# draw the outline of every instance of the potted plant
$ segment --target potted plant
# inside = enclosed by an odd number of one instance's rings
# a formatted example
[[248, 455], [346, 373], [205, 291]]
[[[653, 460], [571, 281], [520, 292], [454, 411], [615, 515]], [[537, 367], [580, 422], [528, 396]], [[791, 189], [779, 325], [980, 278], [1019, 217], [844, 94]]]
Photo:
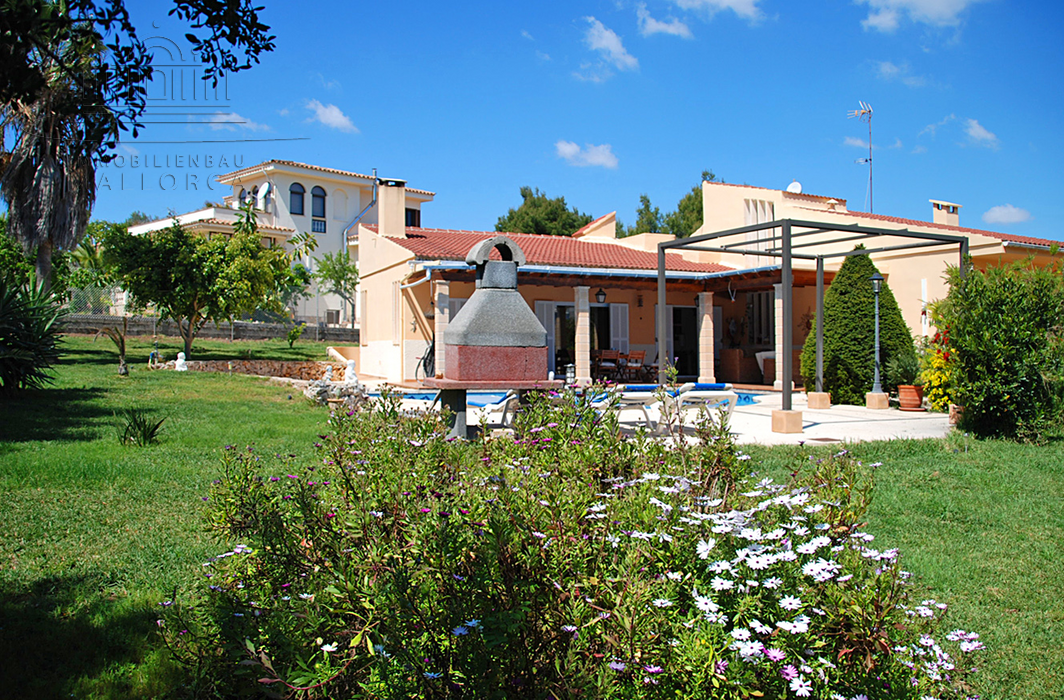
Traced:
[[919, 363], [915, 353], [903, 353], [890, 359], [887, 368], [887, 372], [891, 382], [897, 386], [900, 410], [907, 411], [924, 411], [923, 405], [922, 382]]

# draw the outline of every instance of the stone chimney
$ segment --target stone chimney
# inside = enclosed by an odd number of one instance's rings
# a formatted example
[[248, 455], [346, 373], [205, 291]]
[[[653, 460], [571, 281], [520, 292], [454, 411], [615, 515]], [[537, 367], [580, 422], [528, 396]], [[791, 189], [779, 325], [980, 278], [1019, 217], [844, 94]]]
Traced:
[[933, 206], [933, 223], [951, 226], [959, 226], [959, 210], [962, 205], [939, 200], [930, 200]]
[[380, 178], [378, 192], [378, 222], [380, 235], [391, 237], [405, 237], [405, 184], [405, 180]]

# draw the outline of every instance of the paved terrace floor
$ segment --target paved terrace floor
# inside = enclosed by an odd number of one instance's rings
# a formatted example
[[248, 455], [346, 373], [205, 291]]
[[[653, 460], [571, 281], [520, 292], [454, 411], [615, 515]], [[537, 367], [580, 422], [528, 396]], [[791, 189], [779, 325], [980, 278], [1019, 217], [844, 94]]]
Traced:
[[[729, 426], [740, 444], [796, 445], [800, 442], [812, 444], [842, 443], [903, 438], [916, 439], [945, 437], [950, 431], [947, 414], [927, 412], [902, 412], [895, 408], [884, 410], [874, 410], [859, 406], [837, 405], [825, 410], [809, 410], [805, 393], [795, 392], [792, 396], [792, 409], [802, 411], [803, 432], [792, 434], [775, 433], [771, 431], [771, 414], [782, 407], [782, 395], [778, 392], [767, 392], [756, 395], [754, 404], [736, 407]], [[643, 416], [639, 409], [627, 409], [619, 415], [624, 432], [634, 432], [642, 424]], [[429, 409], [430, 401], [403, 401], [406, 408], [424, 410]], [[475, 425], [478, 421], [478, 411], [471, 408], [468, 424]], [[694, 420], [695, 410], [688, 410], [688, 419]], [[651, 419], [659, 418], [656, 410], [651, 409]], [[764, 386], [743, 388], [763, 390]]]
[[837, 405], [825, 410], [808, 410], [805, 393], [792, 394], [792, 409], [802, 411], [803, 429], [802, 434], [784, 434], [771, 432], [771, 412], [782, 407], [782, 395], [777, 392], [756, 396], [756, 404], [736, 407], [731, 420], [731, 427], [739, 443], [753, 443], [769, 445], [806, 443], [819, 444], [838, 442], [852, 442], [901, 438], [944, 438], [950, 430], [947, 414], [927, 412], [902, 412], [895, 408], [884, 410], [874, 410], [859, 406]]

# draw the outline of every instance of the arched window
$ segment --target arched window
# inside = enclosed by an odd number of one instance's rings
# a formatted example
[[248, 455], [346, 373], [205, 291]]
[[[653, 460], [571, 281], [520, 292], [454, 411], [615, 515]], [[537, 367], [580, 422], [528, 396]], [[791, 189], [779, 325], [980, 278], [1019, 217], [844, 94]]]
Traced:
[[316, 218], [325, 218], [326, 214], [326, 193], [324, 189], [316, 185], [312, 190], [312, 216]]
[[238, 197], [239, 204], [242, 206], [244, 205], [247, 199], [247, 191], [243, 188], [241, 188]]
[[295, 215], [302, 215], [305, 213], [304, 208], [304, 199], [305, 189], [300, 183], [293, 183], [290, 187], [290, 214]]

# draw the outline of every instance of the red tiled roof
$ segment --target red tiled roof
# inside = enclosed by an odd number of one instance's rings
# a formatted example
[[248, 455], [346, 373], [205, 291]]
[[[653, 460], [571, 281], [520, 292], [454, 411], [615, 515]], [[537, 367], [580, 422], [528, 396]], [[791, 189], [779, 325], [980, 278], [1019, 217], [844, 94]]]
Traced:
[[[1050, 240], [957, 226], [952, 226], [930, 222], [862, 212], [852, 211], [842, 212], [836, 211], [831, 213], [841, 217], [852, 216], [860, 218], [889, 222], [905, 226], [915, 226], [931, 228], [953, 233], [982, 235], [1007, 242], [1044, 247], [1049, 247], [1053, 245], [1064, 246], [1063, 242]], [[822, 210], [813, 210], [822, 214]]]
[[[412, 252], [420, 259], [464, 260], [472, 245], [498, 235], [506, 235], [515, 241], [524, 251], [528, 264], [599, 268], [657, 270], [657, 254], [605, 242], [590, 242], [569, 237], [515, 233], [480, 232], [442, 229], [406, 228], [406, 238], [388, 238], [393, 242]], [[729, 271], [733, 269], [716, 263], [697, 263], [686, 260], [676, 253], [667, 253], [666, 258], [667, 270], [708, 273]], [[365, 227], [376, 231], [378, 226], [372, 225]], [[492, 250], [492, 257], [497, 258], [499, 252]]]
[[[265, 170], [269, 165], [281, 165], [311, 170], [367, 180], [373, 182], [374, 176], [354, 172], [302, 163], [297, 161], [273, 159], [265, 162], [220, 175], [216, 179], [223, 184], [243, 176]], [[435, 196], [433, 192], [406, 187], [406, 191], [415, 193]]]

